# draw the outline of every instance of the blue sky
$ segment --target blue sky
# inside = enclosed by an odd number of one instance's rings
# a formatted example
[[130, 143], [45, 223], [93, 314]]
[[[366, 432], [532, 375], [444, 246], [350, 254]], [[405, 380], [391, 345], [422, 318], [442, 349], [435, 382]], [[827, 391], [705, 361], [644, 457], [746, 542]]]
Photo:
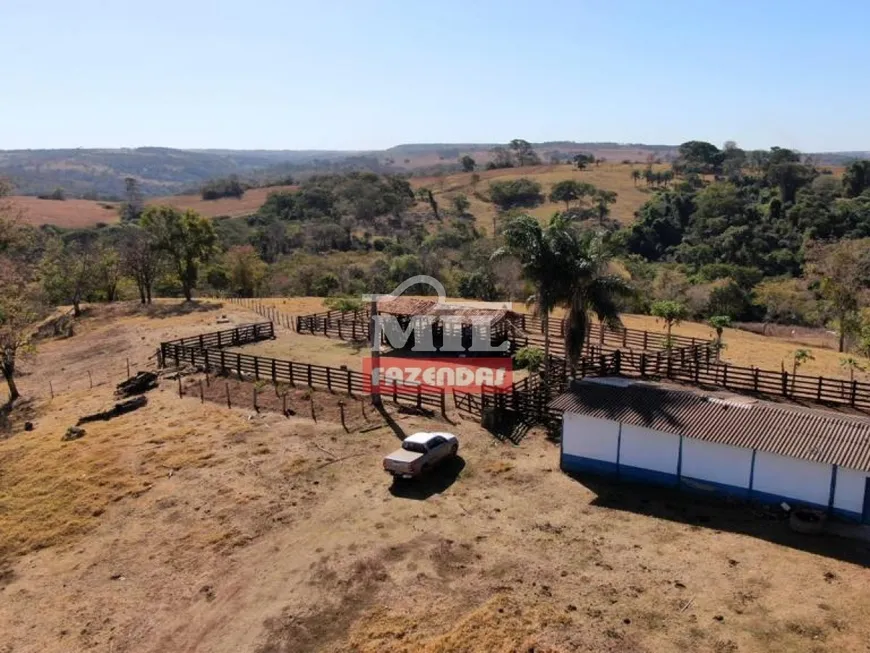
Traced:
[[511, 139], [678, 143], [689, 139], [732, 140], [747, 148], [781, 145], [806, 151], [870, 150], [867, 26], [870, 22], [870, 4], [859, 0], [818, 2], [799, 0], [712, 1], [540, 0], [533, 2], [476, 0], [428, 2], [413, 0], [294, 1], [282, 0], [153, 0], [135, 3], [124, 0], [0, 0], [2, 81], [0, 85], [0, 148], [156, 146], [285, 149], [376, 149], [409, 142], [504, 142]]

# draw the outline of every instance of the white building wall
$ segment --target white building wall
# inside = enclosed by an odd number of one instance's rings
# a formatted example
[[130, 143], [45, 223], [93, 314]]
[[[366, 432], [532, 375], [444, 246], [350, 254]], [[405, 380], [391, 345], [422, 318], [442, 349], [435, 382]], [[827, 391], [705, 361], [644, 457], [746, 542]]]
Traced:
[[866, 478], [870, 477], [869, 473], [840, 467], [837, 472], [834, 507], [837, 510], [849, 511], [860, 516], [863, 512], [863, 508]]
[[563, 432], [562, 449], [564, 454], [589, 458], [616, 464], [619, 429], [619, 423], [614, 421], [595, 418], [577, 414], [565, 413], [563, 419]]
[[752, 453], [750, 449], [736, 447], [685, 437], [683, 443], [681, 475], [740, 488], [749, 488], [752, 463]]
[[624, 424], [622, 428], [619, 464], [676, 475], [678, 463], [680, 437], [677, 435], [659, 432], [651, 429]]
[[757, 451], [753, 484], [753, 492], [759, 492], [824, 506], [828, 505], [830, 493], [832, 465], [806, 461], [765, 452]]

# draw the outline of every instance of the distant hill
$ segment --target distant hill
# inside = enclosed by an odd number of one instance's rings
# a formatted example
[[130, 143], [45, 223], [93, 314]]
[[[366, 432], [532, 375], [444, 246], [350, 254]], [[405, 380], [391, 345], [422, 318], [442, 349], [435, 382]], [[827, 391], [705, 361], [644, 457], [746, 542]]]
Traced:
[[[109, 201], [121, 199], [124, 193], [124, 178], [135, 177], [146, 197], [154, 197], [195, 192], [206, 181], [235, 174], [243, 178], [260, 181], [284, 179], [288, 176], [303, 178], [310, 174], [364, 169], [378, 172], [410, 173], [428, 175], [448, 173], [457, 170], [459, 156], [469, 154], [480, 164], [487, 162], [495, 143], [400, 144], [382, 151], [295, 150], [238, 150], [216, 149], [183, 150], [158, 147], [113, 149], [0, 150], [0, 177], [10, 178], [18, 195], [32, 196], [51, 193], [57, 187], [63, 188], [67, 197]], [[670, 160], [676, 154], [677, 146], [606, 142], [554, 141], [532, 144], [545, 164], [555, 160], [567, 161], [580, 151], [611, 162], [629, 161], [642, 162], [652, 159]], [[869, 152], [835, 152], [814, 154], [815, 161], [823, 165], [841, 165], [857, 158], [869, 158]]]

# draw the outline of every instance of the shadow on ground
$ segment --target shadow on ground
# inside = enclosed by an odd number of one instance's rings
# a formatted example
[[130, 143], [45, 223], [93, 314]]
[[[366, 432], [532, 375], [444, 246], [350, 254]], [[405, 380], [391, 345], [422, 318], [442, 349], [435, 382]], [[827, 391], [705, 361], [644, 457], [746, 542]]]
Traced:
[[700, 496], [676, 489], [629, 483], [590, 475], [568, 474], [575, 480], [597, 495], [590, 505], [649, 516], [690, 525], [697, 528], [707, 528], [745, 535], [788, 547], [870, 568], [870, 546], [867, 542], [829, 535], [803, 535], [791, 530], [786, 516], [781, 510], [738, 500]]
[[466, 464], [464, 459], [458, 455], [450, 458], [426, 474], [415, 479], [403, 479], [395, 478], [390, 488], [390, 493], [395, 497], [416, 500], [425, 500], [434, 495], [443, 493], [456, 481]]

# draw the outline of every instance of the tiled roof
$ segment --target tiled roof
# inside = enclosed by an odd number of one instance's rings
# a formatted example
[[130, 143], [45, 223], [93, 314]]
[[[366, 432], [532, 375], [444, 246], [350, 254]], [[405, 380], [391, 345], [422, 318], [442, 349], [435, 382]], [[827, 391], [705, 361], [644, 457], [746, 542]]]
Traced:
[[813, 409], [777, 404], [739, 397], [723, 398], [702, 395], [691, 391], [665, 389], [644, 383], [637, 383], [624, 386], [587, 381], [573, 384], [572, 390], [551, 401], [550, 407], [566, 412], [577, 413], [732, 446], [755, 449], [776, 454], [870, 472], [870, 420]]
[[517, 318], [518, 314], [506, 309], [490, 308], [482, 308], [472, 304], [467, 306], [462, 303], [454, 303], [440, 302], [433, 300], [399, 296], [395, 298], [387, 298], [383, 297], [378, 300], [378, 311], [385, 314], [413, 316], [431, 315], [436, 317], [457, 316], [469, 322], [474, 318], [481, 317], [489, 318], [493, 325], [506, 318], [510, 320]]

